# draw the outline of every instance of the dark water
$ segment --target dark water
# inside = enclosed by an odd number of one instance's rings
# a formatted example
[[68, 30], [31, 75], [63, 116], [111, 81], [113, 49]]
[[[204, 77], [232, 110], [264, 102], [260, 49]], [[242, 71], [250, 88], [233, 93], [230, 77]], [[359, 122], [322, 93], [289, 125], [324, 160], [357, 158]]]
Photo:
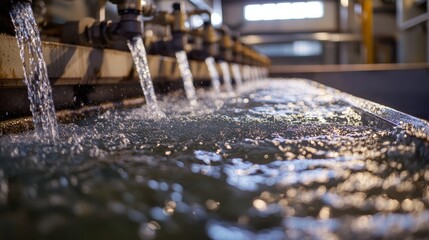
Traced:
[[75, 124], [59, 125], [60, 141], [57, 145], [39, 144], [30, 134], [0, 137], [0, 239], [287, 239], [309, 239], [426, 238], [429, 234], [429, 168], [418, 154], [420, 146], [395, 127], [357, 109], [305, 81], [266, 81], [252, 87], [244, 85], [242, 97], [214, 99], [211, 92], [198, 92], [200, 99], [197, 106], [188, 107], [190, 101], [169, 95], [159, 101], [160, 107], [168, 117], [156, 118], [143, 108], [131, 110], [111, 111]]

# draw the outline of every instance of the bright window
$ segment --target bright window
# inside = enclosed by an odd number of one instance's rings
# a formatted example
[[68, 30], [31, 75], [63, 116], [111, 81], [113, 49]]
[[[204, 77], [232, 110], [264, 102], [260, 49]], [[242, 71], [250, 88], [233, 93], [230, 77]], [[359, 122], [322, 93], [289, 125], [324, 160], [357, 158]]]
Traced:
[[257, 4], [246, 5], [244, 8], [244, 14], [246, 21], [279, 20], [300, 19], [321, 18], [324, 16], [324, 4], [320, 1], [302, 1], [300, 2], [287, 2], [279, 3]]

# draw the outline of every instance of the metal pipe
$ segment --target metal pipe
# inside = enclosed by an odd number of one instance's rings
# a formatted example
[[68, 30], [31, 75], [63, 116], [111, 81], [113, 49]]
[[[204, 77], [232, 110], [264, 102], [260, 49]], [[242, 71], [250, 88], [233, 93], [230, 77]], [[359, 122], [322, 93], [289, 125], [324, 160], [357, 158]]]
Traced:
[[97, 21], [89, 18], [83, 19], [77, 22], [70, 22], [65, 24], [61, 40], [68, 43], [104, 47], [112, 44], [113, 42], [131, 38], [138, 35], [143, 36], [143, 24], [140, 15], [151, 16], [155, 10], [155, 6], [148, 1], [134, 0], [109, 0], [118, 5], [118, 13], [120, 16], [120, 22], [104, 21]]
[[184, 7], [181, 3], [175, 2], [177, 3], [173, 3], [173, 11], [172, 13], [174, 21], [172, 25], [171, 31], [174, 33], [175, 32], [187, 32], [187, 29], [185, 23], [187, 19], [187, 15], [184, 9]]
[[103, 21], [105, 20], [106, 12], [106, 0], [99, 0], [98, 5], [98, 10], [96, 18], [98, 18], [98, 21]]
[[142, 6], [142, 2], [139, 0], [109, 0], [113, 3], [118, 5], [118, 10], [119, 14], [125, 14], [129, 13], [134, 12], [140, 13]]
[[188, 37], [189, 31], [185, 24], [187, 19], [187, 15], [184, 9], [184, 6], [180, 3], [177, 2], [172, 4], [172, 12], [157, 12], [152, 19], [148, 21], [149, 23], [162, 25], [169, 28], [172, 37], [168, 40], [163, 40], [155, 42], [151, 47], [155, 54], [160, 54], [170, 56], [174, 55], [175, 52], [183, 50], [190, 52], [190, 47], [188, 43]]
[[370, 64], [374, 63], [374, 57], [373, 24], [373, 5], [372, 0], [362, 0], [362, 32], [364, 45], [366, 64]]
[[233, 61], [237, 63], [242, 63], [243, 59], [243, 45], [238, 36], [233, 36], [232, 41], [233, 39]]

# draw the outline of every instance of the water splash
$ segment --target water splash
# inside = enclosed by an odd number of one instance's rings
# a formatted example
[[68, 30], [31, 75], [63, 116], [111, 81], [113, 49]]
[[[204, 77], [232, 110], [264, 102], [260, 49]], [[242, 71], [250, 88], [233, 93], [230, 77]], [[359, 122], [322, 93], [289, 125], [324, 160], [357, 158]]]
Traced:
[[151, 76], [148, 63], [146, 51], [141, 36], [136, 36], [131, 39], [127, 40], [127, 44], [131, 52], [132, 56], [134, 62], [140, 79], [140, 83], [145, 97], [146, 102], [150, 109], [158, 112], [159, 110], [155, 93]]
[[175, 53], [181, 76], [183, 80], [186, 95], [192, 105], [196, 104], [197, 100], [196, 91], [193, 82], [193, 77], [188, 60], [187, 56], [185, 51], [179, 51]]
[[214, 93], [219, 93], [220, 91], [220, 83], [218, 71], [217, 71], [214, 58], [212, 57], [208, 57], [205, 61], [206, 65], [207, 65], [210, 76], [213, 89], [216, 92]]
[[240, 70], [240, 66], [237, 64], [232, 64], [231, 67], [232, 72], [234, 80], [235, 80], [237, 92], [238, 90], [239, 92], [242, 87], [242, 78]]
[[229, 65], [227, 62], [222, 62], [224, 61], [220, 62], [220, 66], [222, 70], [223, 76], [223, 78], [225, 86], [227, 92], [233, 92], [233, 89], [231, 79]]
[[[133, 110], [126, 109], [109, 111], [74, 124], [60, 125], [60, 144], [53, 146], [35, 142], [23, 136], [6, 135], [0, 138], [0, 206], [3, 210], [0, 232], [18, 232], [25, 227], [33, 237], [47, 239], [78, 238], [84, 235], [100, 238], [108, 234], [113, 239], [164, 239], [181, 238], [202, 239], [209, 237], [213, 239], [349, 239], [351, 233], [362, 239], [386, 238], [411, 239], [425, 238], [429, 233], [429, 188], [429, 165], [419, 156], [427, 150], [428, 145], [417, 145], [417, 139], [372, 114], [352, 106], [331, 91], [310, 82], [299, 80], [246, 82], [242, 94], [234, 98], [228, 98], [222, 106], [217, 106], [211, 94], [201, 94], [198, 107], [191, 108], [185, 98], [177, 101], [177, 95], [172, 94], [158, 101], [169, 117], [159, 121], [130, 114]], [[9, 208], [8, 193], [17, 193], [20, 201], [17, 208]], [[405, 135], [408, 141], [400, 141]]]
[[12, 4], [10, 12], [11, 19], [15, 28], [17, 41], [20, 51], [20, 56], [23, 63], [24, 82], [27, 86], [28, 92], [28, 97], [30, 101], [30, 107], [33, 117], [33, 122], [37, 136], [41, 139], [55, 139], [57, 136], [57, 124], [54, 105], [52, 95], [52, 91], [48, 77], [46, 64], [43, 55], [40, 38], [37, 25], [34, 18], [30, 3], [17, 1]]

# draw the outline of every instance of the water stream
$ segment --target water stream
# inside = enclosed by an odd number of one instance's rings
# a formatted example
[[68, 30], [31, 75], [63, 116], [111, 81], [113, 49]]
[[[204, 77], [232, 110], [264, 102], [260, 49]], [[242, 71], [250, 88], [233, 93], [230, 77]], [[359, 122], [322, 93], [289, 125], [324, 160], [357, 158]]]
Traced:
[[30, 3], [18, 1], [15, 1], [10, 11], [10, 15], [15, 28], [17, 41], [20, 51], [20, 55], [23, 65], [24, 81], [28, 90], [28, 97], [30, 101], [30, 109], [32, 113], [35, 131], [40, 139], [49, 141], [57, 138], [57, 124], [54, 105], [52, 95], [52, 91], [49, 80], [45, 61], [43, 55], [40, 36], [37, 25], [34, 18]]
[[238, 91], [240, 91], [242, 87], [242, 78], [240, 70], [240, 66], [237, 64], [232, 64], [231, 68], [233, 77], [235, 81], [236, 85], [237, 92]]
[[193, 76], [190, 67], [186, 52], [184, 51], [180, 51], [176, 52], [176, 57], [178, 64], [179, 69], [183, 82], [186, 95], [191, 104], [193, 104], [193, 105], [197, 103], [197, 97], [195, 88], [193, 82]]
[[226, 62], [223, 61], [219, 63], [219, 64], [222, 70], [223, 76], [224, 85], [227, 92], [231, 93], [233, 90], [231, 78], [229, 66], [230, 65]]
[[127, 39], [127, 44], [131, 52], [132, 56], [134, 62], [140, 79], [140, 83], [143, 91], [146, 102], [150, 109], [158, 112], [159, 110], [156, 97], [152, 80], [149, 68], [146, 51], [144, 46], [143, 41], [141, 36], [136, 36], [128, 41]]
[[245, 81], [250, 81], [251, 79], [250, 66], [248, 65], [244, 65], [242, 69], [242, 74], [244, 82]]
[[255, 80], [259, 79], [257, 73], [257, 67], [255, 66], [251, 66], [250, 69], [250, 77], [251, 75], [250, 80], [253, 81], [257, 81]]
[[213, 57], [209, 57], [207, 58], [206, 58], [205, 62], [207, 66], [211, 80], [212, 87], [216, 94], [220, 92], [220, 84], [219, 75], [217, 70], [215, 61]]

